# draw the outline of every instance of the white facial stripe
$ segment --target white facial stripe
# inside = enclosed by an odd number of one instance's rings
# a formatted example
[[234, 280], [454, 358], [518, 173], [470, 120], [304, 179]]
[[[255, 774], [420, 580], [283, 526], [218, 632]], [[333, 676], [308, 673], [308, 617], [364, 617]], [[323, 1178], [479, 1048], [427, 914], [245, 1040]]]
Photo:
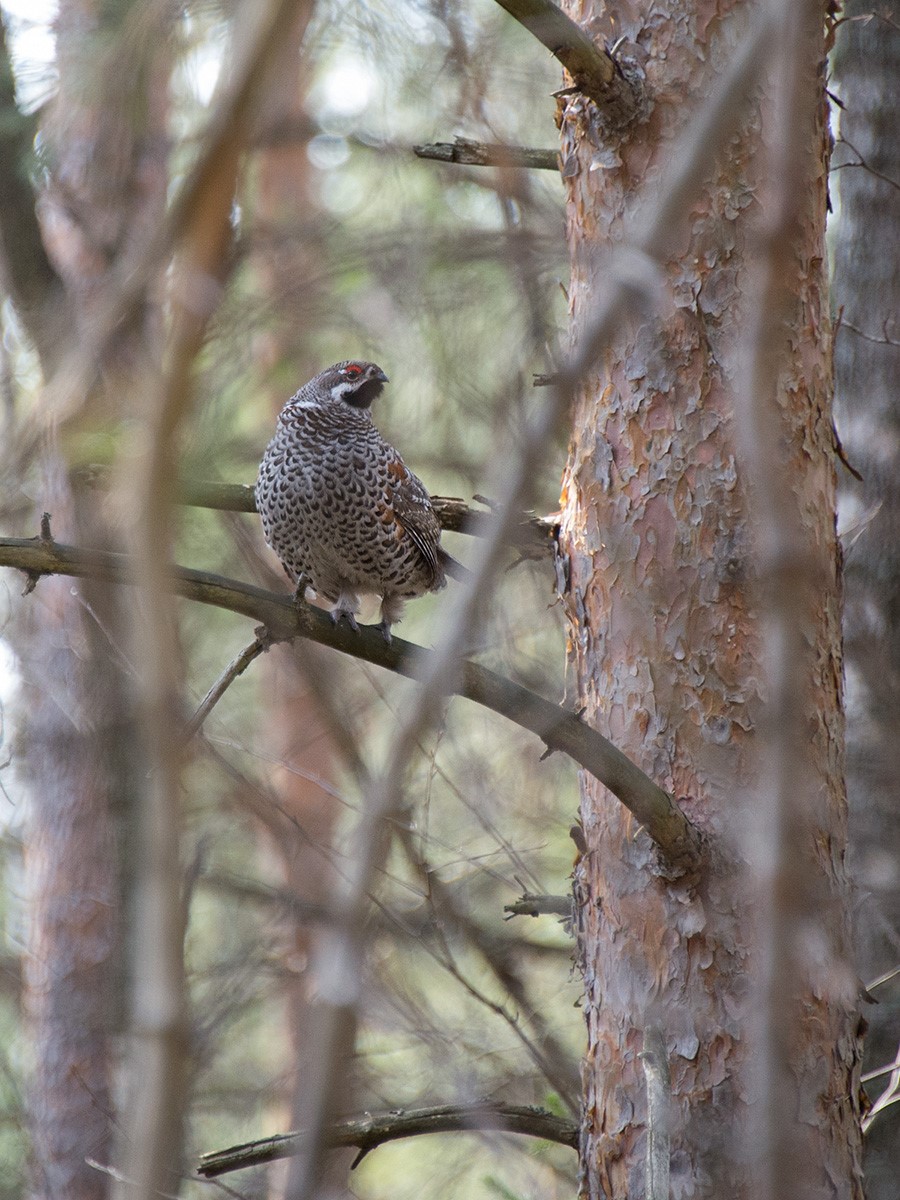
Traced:
[[333, 386], [330, 390], [331, 397], [337, 400], [341, 398], [348, 393], [356, 390], [360, 380], [359, 379], [352, 381], [344, 381]]

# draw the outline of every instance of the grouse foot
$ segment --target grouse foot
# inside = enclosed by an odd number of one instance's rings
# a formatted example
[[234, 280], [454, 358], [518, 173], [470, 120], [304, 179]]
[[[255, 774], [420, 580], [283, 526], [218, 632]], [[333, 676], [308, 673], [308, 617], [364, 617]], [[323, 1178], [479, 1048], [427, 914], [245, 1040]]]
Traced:
[[346, 621], [352, 631], [356, 633], [360, 632], [359, 626], [354, 612], [346, 609], [334, 608], [328, 614], [332, 624], [337, 627], [342, 619]]

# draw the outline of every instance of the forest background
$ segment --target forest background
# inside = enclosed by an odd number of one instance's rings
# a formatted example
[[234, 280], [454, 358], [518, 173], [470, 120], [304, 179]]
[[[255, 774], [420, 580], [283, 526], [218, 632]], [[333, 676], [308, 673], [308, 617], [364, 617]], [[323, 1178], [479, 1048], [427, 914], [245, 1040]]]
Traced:
[[[0, 213], [7, 264], [0, 367], [4, 430], [3, 534], [35, 537], [44, 511], [59, 541], [108, 547], [149, 534], [133, 504], [154, 471], [183, 485], [172, 533], [177, 563], [284, 591], [253, 514], [210, 508], [209, 483], [250, 483], [282, 402], [319, 368], [348, 356], [374, 359], [392, 379], [375, 420], [432, 491], [489, 514], [526, 430], [567, 353], [570, 274], [564, 228], [566, 160], [557, 161], [560, 63], [495, 3], [298, 4], [247, 86], [247, 118], [236, 133], [216, 127], [217, 108], [270, 6], [61, 1], [57, 10], [4, 2], [3, 184]], [[0, 1195], [105, 1196], [120, 1183], [114, 1163], [129, 1091], [122, 1078], [135, 977], [181, 979], [182, 959], [167, 942], [154, 968], [144, 869], [155, 833], [139, 820], [138, 727], [156, 728], [158, 705], [185, 720], [253, 635], [244, 618], [180, 600], [176, 630], [158, 613], [137, 636], [102, 586], [45, 578], [22, 599], [17, 575], [4, 573], [4, 929]], [[169, 744], [179, 815], [149, 805], [179, 873], [168, 878], [169, 929], [183, 919], [182, 1077], [176, 1084], [183, 1196], [212, 1188], [191, 1174], [201, 1152], [303, 1125], [318, 1051], [309, 966], [321, 931], [341, 922], [329, 905], [353, 873], [363, 800], [415, 704], [419, 685], [307, 641], [272, 647], [231, 684], [186, 749]], [[538, 1106], [564, 1121], [578, 1118], [584, 1027], [571, 933], [557, 911], [536, 918], [504, 912], [525, 893], [564, 908], [579, 839], [576, 766], [495, 715], [455, 698], [416, 743], [364, 937], [366, 969], [353, 1054], [334, 1105], [348, 1114], [486, 1101]], [[900, 871], [896, 817], [898, 634], [896, 320], [900, 147], [889, 81], [900, 57], [900, 10], [851, 5], [834, 27], [831, 197], [839, 434], [854, 475], [840, 467], [847, 595], [850, 845], [856, 968], [879, 1004], [866, 1006], [868, 1093], [885, 1106], [867, 1118], [869, 1198], [888, 1197], [898, 1173], [895, 1061], [900, 1027]], [[544, 444], [528, 501], [548, 525], [504, 557], [495, 590], [468, 629], [466, 653], [511, 680], [570, 708], [575, 700], [560, 571], [550, 543], [570, 434], [563, 426]], [[366, 1156], [350, 1176], [358, 1196], [565, 1196], [577, 1187], [578, 1159], [570, 1147], [503, 1133], [393, 1142]], [[35, 188], [47, 263], [74, 301], [82, 357], [61, 360], [66, 328], [37, 344], [27, 320], [47, 282], [21, 268], [33, 222], [16, 223], [16, 178]], [[178, 229], [184, 257], [208, 264], [207, 294], [180, 294], [177, 265], [129, 290], [148, 229], [169, 236], [181, 189], [209, 156], [209, 182]], [[174, 458], [146, 465], [141, 422], [157, 382], [152, 353], [169, 337], [169, 394], [191, 393]], [[418, 157], [413, 146], [459, 139], [546, 151], [539, 169], [503, 157], [485, 167]], [[439, 643], [454, 599], [448, 591], [411, 605], [400, 634], [416, 644]], [[240, 1195], [303, 1194], [302, 1159], [239, 1175]], [[117, 920], [99, 930], [71, 896], [101, 896]], [[66, 803], [81, 787], [117, 797], [109, 813]], [[329, 1186], [340, 1195], [353, 1152], [340, 1152], [329, 1165]], [[465, 562], [475, 538], [450, 531], [447, 546]], [[147, 708], [132, 707], [135, 678], [152, 680]], [[220, 203], [227, 172], [238, 182], [233, 205]]]

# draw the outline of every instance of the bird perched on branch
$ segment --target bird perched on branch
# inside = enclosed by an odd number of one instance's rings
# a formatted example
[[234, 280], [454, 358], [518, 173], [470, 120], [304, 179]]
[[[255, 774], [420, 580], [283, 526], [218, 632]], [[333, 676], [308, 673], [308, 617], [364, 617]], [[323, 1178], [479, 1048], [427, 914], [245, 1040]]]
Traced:
[[406, 600], [443, 588], [448, 574], [461, 579], [468, 572], [440, 546], [440, 526], [427, 489], [373, 425], [370, 408], [388, 380], [378, 365], [363, 361], [345, 361], [327, 368], [302, 387], [282, 408], [275, 435], [262, 458], [255, 493], [266, 541], [277, 554], [301, 599], [307, 585], [333, 605], [329, 613], [335, 625], [343, 618], [356, 631], [361, 593], [381, 596], [381, 630], [389, 643], [391, 626], [401, 619]]

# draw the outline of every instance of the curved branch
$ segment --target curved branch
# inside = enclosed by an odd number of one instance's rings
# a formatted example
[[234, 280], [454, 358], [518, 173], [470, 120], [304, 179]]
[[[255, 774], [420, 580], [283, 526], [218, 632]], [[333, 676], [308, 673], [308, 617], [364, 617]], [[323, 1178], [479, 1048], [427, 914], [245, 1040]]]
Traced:
[[[329, 1148], [356, 1147], [361, 1151], [353, 1165], [358, 1165], [364, 1155], [386, 1142], [425, 1134], [490, 1130], [521, 1134], [577, 1148], [579, 1127], [574, 1121], [553, 1115], [539, 1108], [501, 1104], [478, 1104], [474, 1105], [445, 1105], [405, 1111], [401, 1110], [338, 1122], [327, 1133]], [[294, 1132], [250, 1142], [202, 1155], [197, 1170], [202, 1177], [211, 1178], [233, 1171], [302, 1153], [307, 1139], [303, 1132]]]
[[[602, 782], [646, 829], [669, 865], [679, 871], [696, 869], [702, 852], [702, 836], [670, 797], [607, 739], [584, 723], [578, 715], [475, 663], [464, 661], [452, 691], [494, 711], [538, 736], [550, 751], [562, 751]], [[375, 627], [363, 627], [358, 634], [343, 625], [334, 627], [325, 612], [308, 605], [296, 606], [291, 598], [206, 572], [173, 566], [170, 586], [181, 596], [240, 614], [263, 624], [274, 641], [302, 637], [415, 679], [430, 652], [396, 637], [389, 646]], [[24, 571], [29, 579], [29, 591], [40, 576], [55, 574], [93, 578], [119, 583], [134, 582], [134, 566], [128, 558], [120, 554], [76, 548], [41, 537], [30, 539], [0, 538], [0, 564]]]

